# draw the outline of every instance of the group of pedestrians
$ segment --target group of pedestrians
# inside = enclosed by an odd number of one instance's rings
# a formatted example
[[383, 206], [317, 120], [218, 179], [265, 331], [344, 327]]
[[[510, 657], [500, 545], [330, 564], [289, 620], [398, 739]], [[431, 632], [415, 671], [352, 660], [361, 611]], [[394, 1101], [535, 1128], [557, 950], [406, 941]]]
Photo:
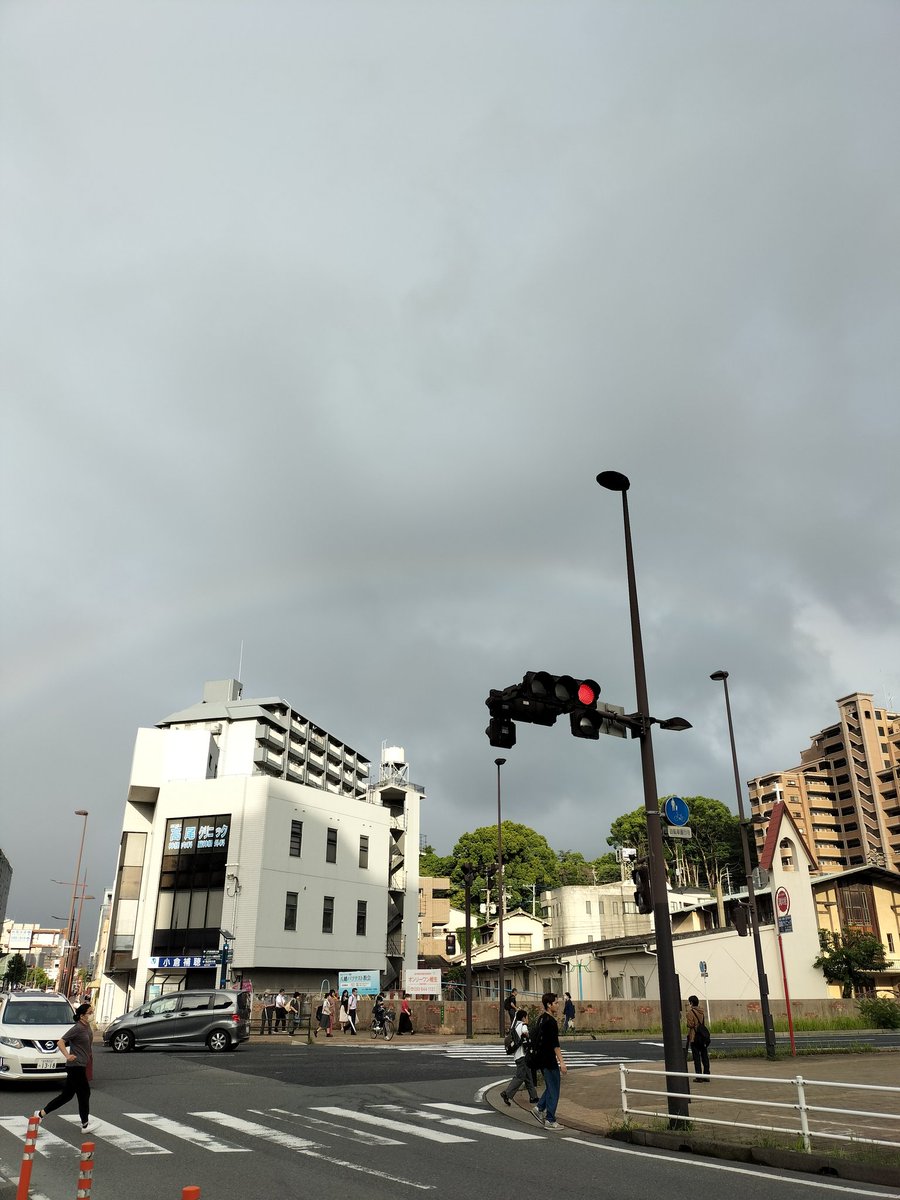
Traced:
[[343, 1034], [357, 1035], [357, 1018], [359, 998], [357, 988], [350, 991], [344, 989], [339, 999], [337, 989], [330, 989], [324, 997], [316, 1012], [317, 1025], [313, 1036], [318, 1037], [319, 1032], [324, 1032], [326, 1037], [332, 1037], [335, 1021]]

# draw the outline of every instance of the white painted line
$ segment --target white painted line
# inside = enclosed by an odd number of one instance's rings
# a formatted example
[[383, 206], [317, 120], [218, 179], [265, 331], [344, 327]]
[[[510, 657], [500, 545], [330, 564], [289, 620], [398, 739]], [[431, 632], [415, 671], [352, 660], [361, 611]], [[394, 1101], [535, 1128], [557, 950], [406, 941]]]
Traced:
[[476, 1091], [474, 1098], [476, 1102], [483, 1102], [484, 1095], [494, 1087], [504, 1085], [509, 1081], [505, 1076], [503, 1079], [495, 1081], [484, 1086]]
[[215, 1153], [251, 1152], [249, 1148], [240, 1146], [206, 1132], [154, 1113], [124, 1113], [123, 1115], [132, 1119], [146, 1123], [152, 1127], [197, 1147]]
[[692, 1170], [701, 1168], [748, 1176], [758, 1181], [764, 1180], [789, 1186], [807, 1186], [854, 1196], [875, 1197], [881, 1200], [888, 1200], [890, 1193], [883, 1191], [872, 1191], [865, 1189], [825, 1183], [820, 1180], [807, 1180], [799, 1178], [792, 1172], [790, 1176], [773, 1175], [766, 1171], [756, 1171], [726, 1163], [711, 1162], [696, 1156], [676, 1157], [613, 1145], [606, 1142], [588, 1142], [576, 1137], [564, 1137], [564, 1141], [585, 1146], [592, 1149], [624, 1154], [635, 1154], [641, 1157], [686, 1167]]
[[[363, 1165], [336, 1158], [323, 1153], [317, 1144], [279, 1130], [274, 1130], [255, 1122], [251, 1122], [219, 1112], [191, 1113], [191, 1115], [205, 1118], [220, 1124], [224, 1124], [236, 1130], [274, 1143], [302, 1154], [331, 1164], [420, 1190], [434, 1190], [432, 1185], [420, 1183], [373, 1168], [369, 1165]], [[336, 1109], [337, 1114], [343, 1113], [344, 1109]]]
[[217, 1111], [194, 1111], [189, 1116], [205, 1119], [224, 1126], [236, 1132], [243, 1133], [268, 1141], [290, 1150], [299, 1151], [316, 1148], [319, 1144], [284, 1131]]
[[[60, 1138], [48, 1130], [42, 1125], [39, 1131], [35, 1147], [37, 1153], [47, 1158], [64, 1156], [71, 1157], [75, 1149], [72, 1144]], [[28, 1117], [13, 1116], [0, 1119], [0, 1127], [4, 1128], [20, 1140], [24, 1142], [27, 1130]], [[17, 1169], [16, 1178], [19, 1178]]]
[[[396, 1132], [405, 1133], [442, 1143], [458, 1143], [472, 1141], [472, 1139], [421, 1127], [405, 1122], [396, 1121], [388, 1118], [378, 1117], [366, 1112], [358, 1112], [354, 1114], [353, 1120], [392, 1130]], [[346, 1110], [336, 1107], [316, 1107], [312, 1110], [334, 1116], [346, 1115]]]
[[[374, 1146], [395, 1146], [405, 1144], [399, 1140], [363, 1130], [350, 1128], [304, 1114], [298, 1114], [276, 1108], [272, 1108], [266, 1111], [275, 1115], [277, 1120], [287, 1116], [293, 1121], [304, 1126], [311, 1126], [314, 1131], [318, 1127], [328, 1132], [333, 1136]], [[347, 1112], [347, 1118], [352, 1122], [355, 1113]], [[255, 1112], [259, 1110], [248, 1110]]]
[[455, 1113], [478, 1115], [486, 1115], [483, 1107], [479, 1107], [463, 1105], [447, 1102], [429, 1102], [423, 1106], [427, 1108], [433, 1108], [447, 1111]]
[[[105, 1121], [92, 1117], [90, 1131], [81, 1135], [83, 1140], [95, 1140], [98, 1136], [115, 1147], [131, 1155], [169, 1155], [171, 1151], [155, 1144], [127, 1130], [122, 1129]], [[79, 1115], [64, 1115], [62, 1119], [73, 1125], [78, 1126], [78, 1132], [81, 1133]]]
[[[374, 1107], [458, 1128], [471, 1130], [488, 1135], [513, 1140], [541, 1140], [540, 1134], [518, 1130], [505, 1126], [489, 1126], [482, 1123], [460, 1118], [449, 1117], [439, 1112], [429, 1112], [427, 1108], [452, 1108], [456, 1106], [440, 1104], [429, 1104], [425, 1110], [401, 1105], [378, 1105]], [[482, 1109], [475, 1110], [477, 1115], [484, 1117], [492, 1115], [492, 1110]], [[474, 1111], [465, 1107], [462, 1111]]]

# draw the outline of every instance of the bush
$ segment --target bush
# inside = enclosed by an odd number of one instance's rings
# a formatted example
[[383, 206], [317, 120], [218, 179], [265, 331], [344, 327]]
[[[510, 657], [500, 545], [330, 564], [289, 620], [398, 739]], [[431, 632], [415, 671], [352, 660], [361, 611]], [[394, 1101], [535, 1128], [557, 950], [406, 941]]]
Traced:
[[858, 1002], [859, 1011], [861, 1015], [871, 1027], [886, 1029], [900, 1029], [900, 1003], [887, 997], [865, 997]]

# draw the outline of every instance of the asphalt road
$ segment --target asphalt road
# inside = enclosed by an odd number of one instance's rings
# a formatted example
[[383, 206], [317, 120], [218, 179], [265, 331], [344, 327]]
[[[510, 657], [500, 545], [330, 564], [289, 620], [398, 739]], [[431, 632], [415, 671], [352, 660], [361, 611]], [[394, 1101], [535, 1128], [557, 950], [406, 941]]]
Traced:
[[[854, 1196], [890, 1197], [891, 1191], [634, 1148], [580, 1134], [557, 1134], [507, 1119], [482, 1101], [482, 1089], [510, 1075], [502, 1049], [487, 1043], [318, 1045], [254, 1040], [233, 1054], [213, 1055], [205, 1051], [157, 1050], [118, 1056], [97, 1047], [93, 1103], [95, 1155], [93, 1200], [179, 1200], [185, 1185], [198, 1184], [203, 1200], [273, 1200], [301, 1194], [345, 1200], [385, 1200], [425, 1193], [482, 1200], [486, 1190], [505, 1196], [552, 1190], [570, 1200], [619, 1200], [624, 1193], [665, 1195], [667, 1200], [696, 1200], [698, 1191], [737, 1189], [749, 1200], [834, 1200]], [[31, 1189], [32, 1200], [70, 1200], [75, 1193], [81, 1135], [74, 1104], [49, 1118], [40, 1131]], [[14, 1197], [27, 1115], [51, 1096], [47, 1086], [0, 1087], [0, 1198]], [[631, 1043], [568, 1042], [569, 1057], [597, 1058], [608, 1046], [617, 1060]], [[640, 1058], [659, 1057], [650, 1044], [634, 1043]]]

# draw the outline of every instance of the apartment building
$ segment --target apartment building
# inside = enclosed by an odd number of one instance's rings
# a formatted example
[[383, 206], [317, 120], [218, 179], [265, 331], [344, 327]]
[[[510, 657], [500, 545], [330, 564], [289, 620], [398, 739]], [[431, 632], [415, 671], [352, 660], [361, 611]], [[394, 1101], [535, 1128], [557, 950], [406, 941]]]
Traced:
[[404, 970], [416, 968], [419, 814], [423, 788], [410, 783], [402, 747], [383, 747], [378, 781], [369, 781], [369, 761], [277, 698], [243, 699], [238, 680], [206, 683], [201, 702], [136, 733], [98, 1002], [101, 1022], [163, 991], [225, 983], [263, 991], [281, 987], [317, 992], [325, 978], [336, 986], [339, 970], [378, 971], [387, 986], [399, 981]]
[[830, 873], [872, 864], [900, 871], [900, 714], [874, 705], [872, 694], [855, 692], [837, 700], [838, 720], [812, 736], [810, 747], [800, 752], [799, 766], [760, 775], [747, 783], [753, 817], [763, 819], [754, 826], [759, 849], [764, 845], [767, 821], [777, 800], [784, 800], [815, 860], [817, 872]]

